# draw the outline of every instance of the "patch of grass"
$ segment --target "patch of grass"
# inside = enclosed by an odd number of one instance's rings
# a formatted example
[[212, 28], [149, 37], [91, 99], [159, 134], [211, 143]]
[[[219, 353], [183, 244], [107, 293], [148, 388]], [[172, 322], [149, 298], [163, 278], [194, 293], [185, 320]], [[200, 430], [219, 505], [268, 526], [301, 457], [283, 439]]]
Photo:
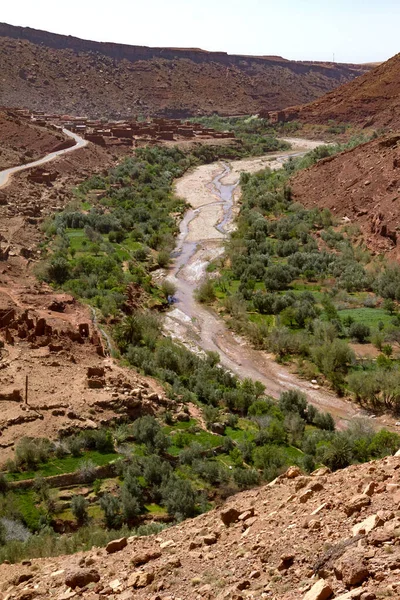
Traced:
[[374, 308], [362, 307], [364, 308], [345, 309], [339, 311], [339, 315], [343, 321], [343, 319], [350, 316], [354, 321], [359, 322], [365, 324], [369, 326], [373, 329], [378, 327], [379, 322], [383, 322], [385, 326], [389, 326], [393, 318], [392, 316], [388, 314], [385, 310], [378, 308]]
[[161, 506], [155, 503], [151, 503], [149, 504], [145, 504], [145, 508], [148, 513], [153, 514], [166, 514], [166, 509]]
[[32, 479], [39, 476], [46, 477], [64, 474], [73, 472], [79, 469], [82, 461], [90, 460], [97, 466], [101, 466], [114, 462], [119, 455], [115, 453], [103, 454], [96, 451], [89, 451], [84, 453], [79, 457], [68, 456], [64, 458], [56, 459], [58, 458], [51, 459], [48, 463], [41, 465], [37, 471], [26, 471], [19, 473], [11, 473], [7, 474], [7, 480], [12, 481], [17, 481], [29, 479]]

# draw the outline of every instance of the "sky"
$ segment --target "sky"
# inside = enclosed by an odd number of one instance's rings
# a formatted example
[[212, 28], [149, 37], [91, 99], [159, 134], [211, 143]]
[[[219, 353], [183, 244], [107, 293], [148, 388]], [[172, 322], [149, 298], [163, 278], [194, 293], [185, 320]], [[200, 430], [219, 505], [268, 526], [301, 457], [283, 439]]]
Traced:
[[51, 0], [15, 0], [11, 2], [1, 0], [0, 22], [29, 27], [99, 41], [151, 46], [193, 47], [236, 54], [259, 55], [276, 55], [291, 59], [363, 63], [385, 60], [399, 52], [400, 0], [99, 0], [69, 0], [62, 2]]

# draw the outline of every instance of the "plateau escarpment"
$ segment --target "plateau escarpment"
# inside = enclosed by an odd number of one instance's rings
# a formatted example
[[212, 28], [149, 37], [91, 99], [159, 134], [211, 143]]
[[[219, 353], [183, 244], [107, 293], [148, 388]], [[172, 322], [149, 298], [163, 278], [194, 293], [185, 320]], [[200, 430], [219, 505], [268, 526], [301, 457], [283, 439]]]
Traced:
[[154, 48], [94, 42], [32, 29], [0, 24], [0, 50], [3, 84], [0, 94], [0, 103], [5, 105], [99, 117], [119, 118], [138, 114], [177, 117], [215, 113], [226, 114], [253, 114], [262, 110], [275, 110], [290, 105], [309, 102], [341, 84], [352, 80], [369, 68], [357, 65], [289, 61], [279, 57], [232, 56], [222, 52], [208, 52], [196, 49]]

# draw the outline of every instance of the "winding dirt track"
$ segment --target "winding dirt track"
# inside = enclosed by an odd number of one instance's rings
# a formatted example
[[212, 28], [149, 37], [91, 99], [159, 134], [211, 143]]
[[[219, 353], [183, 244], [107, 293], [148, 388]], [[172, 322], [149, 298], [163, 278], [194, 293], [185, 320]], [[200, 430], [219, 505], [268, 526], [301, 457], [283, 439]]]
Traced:
[[63, 129], [63, 133], [75, 141], [75, 145], [65, 149], [53, 152], [33, 162], [18, 166], [9, 168], [2, 171], [0, 171], [0, 188], [6, 187], [10, 182], [12, 175], [21, 171], [40, 166], [57, 158], [58, 157], [77, 150], [87, 145], [88, 141], [82, 138], [76, 134], [66, 129]]
[[265, 384], [267, 393], [276, 398], [285, 390], [296, 387], [306, 393], [311, 403], [322, 410], [332, 412], [341, 427], [351, 418], [363, 414], [351, 402], [341, 399], [328, 391], [316, 388], [312, 384], [302, 380], [274, 361], [272, 356], [252, 348], [242, 339], [232, 333], [219, 316], [196, 302], [192, 294], [205, 274], [208, 262], [223, 253], [224, 241], [232, 228], [240, 191], [238, 186], [241, 171], [255, 172], [267, 166], [277, 170], [291, 156], [305, 152], [323, 143], [304, 140], [287, 140], [293, 143], [291, 152], [281, 153], [260, 158], [201, 166], [181, 178], [176, 185], [176, 193], [185, 199], [191, 207], [182, 222], [175, 254], [175, 262], [168, 278], [177, 285], [176, 303], [166, 319], [166, 328], [173, 337], [182, 340], [194, 350], [217, 351], [220, 355], [222, 364], [241, 378], [249, 377]]

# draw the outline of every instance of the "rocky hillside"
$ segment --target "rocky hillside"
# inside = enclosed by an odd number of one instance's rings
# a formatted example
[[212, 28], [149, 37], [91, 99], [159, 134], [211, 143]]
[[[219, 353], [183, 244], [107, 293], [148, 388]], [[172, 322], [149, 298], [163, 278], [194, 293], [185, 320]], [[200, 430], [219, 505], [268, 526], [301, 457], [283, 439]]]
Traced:
[[288, 61], [279, 57], [232, 56], [222, 52], [212, 53], [196, 49], [152, 48], [93, 42], [31, 29], [0, 24], [0, 51], [3, 84], [0, 91], [0, 104], [42, 110], [102, 117], [124, 117], [137, 114], [157, 114], [177, 117], [218, 112], [225, 115], [258, 113], [261, 109], [274, 110], [290, 105], [309, 102], [366, 71], [368, 66], [296, 62]]
[[29, 123], [25, 120], [19, 118], [10, 111], [0, 109], [0, 137], [1, 141], [0, 154], [0, 170], [23, 163], [30, 162], [45, 155], [46, 154], [60, 148], [62, 143], [67, 139], [61, 132], [57, 132], [46, 127], [42, 127]]
[[234, 496], [223, 507], [149, 537], [122, 539], [112, 542], [104, 549], [94, 548], [88, 553], [59, 558], [27, 561], [22, 565], [0, 565], [0, 577], [4, 598], [13, 599], [43, 598], [99, 600], [103, 598], [168, 600], [173, 599], [228, 599], [263, 598], [279, 600], [372, 600], [385, 597], [398, 598], [400, 594], [399, 574], [400, 570], [399, 517], [400, 487], [400, 457], [390, 457], [379, 461], [353, 467], [331, 474], [324, 467], [310, 476], [303, 475], [297, 467], [292, 467], [282, 476], [267, 486]]
[[329, 208], [334, 214], [342, 217], [349, 222], [353, 222], [360, 226], [368, 245], [379, 252], [391, 252], [393, 258], [399, 258], [397, 225], [400, 217], [399, 201], [400, 185], [400, 136], [393, 134], [358, 146], [351, 150], [320, 161], [314, 166], [298, 173], [292, 180], [291, 185], [294, 198], [309, 208], [316, 206]]
[[357, 79], [338, 88], [319, 99], [303, 107], [295, 107], [285, 112], [288, 119], [297, 119], [309, 123], [326, 123], [330, 120], [387, 129], [398, 130], [400, 126], [400, 53]]

